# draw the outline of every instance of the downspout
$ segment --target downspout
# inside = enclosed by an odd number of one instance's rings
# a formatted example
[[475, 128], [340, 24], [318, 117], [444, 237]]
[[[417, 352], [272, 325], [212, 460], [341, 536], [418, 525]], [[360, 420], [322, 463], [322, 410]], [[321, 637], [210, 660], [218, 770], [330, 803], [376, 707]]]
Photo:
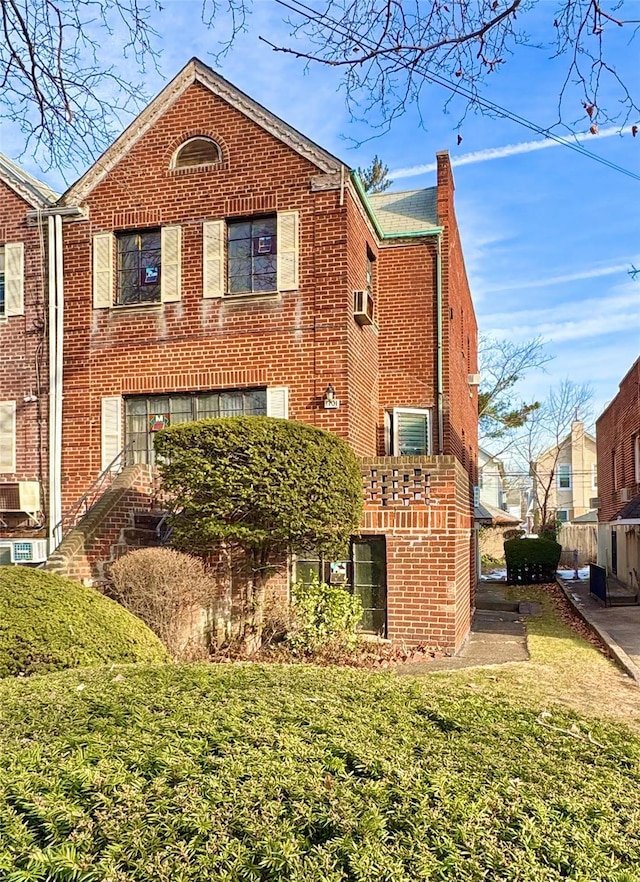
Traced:
[[49, 469], [49, 555], [55, 550], [61, 541], [61, 525], [62, 513], [61, 490], [62, 428], [62, 372], [63, 350], [62, 344], [63, 328], [63, 275], [62, 252], [62, 218], [60, 214], [48, 216], [48, 234], [49, 308], [48, 312], [49, 324]]
[[62, 412], [63, 402], [63, 343], [64, 309], [63, 252], [62, 216], [57, 213], [55, 217], [56, 263], [55, 269], [56, 274], [57, 311], [56, 346], [56, 383], [55, 424], [54, 429], [57, 438], [55, 467], [56, 471], [57, 508], [55, 524], [61, 524], [53, 537], [57, 547], [62, 539], [62, 528], [61, 523], [62, 517]]
[[436, 365], [437, 387], [437, 412], [438, 434], [438, 455], [444, 455], [444, 422], [443, 407], [444, 395], [443, 372], [443, 320], [442, 311], [443, 307], [442, 286], [442, 233], [438, 231], [437, 240], [436, 265], [436, 298], [437, 318], [436, 322], [437, 332], [437, 354]]
[[55, 403], [56, 393], [56, 336], [57, 332], [56, 309], [55, 245], [55, 230], [54, 217], [49, 215], [47, 219], [48, 245], [48, 364], [49, 372], [48, 395], [49, 426], [48, 437], [48, 517], [49, 539], [49, 555], [55, 550], [54, 528], [58, 521], [57, 513], [58, 509], [56, 481], [56, 455], [55, 451], [57, 440], [54, 428], [56, 411]]

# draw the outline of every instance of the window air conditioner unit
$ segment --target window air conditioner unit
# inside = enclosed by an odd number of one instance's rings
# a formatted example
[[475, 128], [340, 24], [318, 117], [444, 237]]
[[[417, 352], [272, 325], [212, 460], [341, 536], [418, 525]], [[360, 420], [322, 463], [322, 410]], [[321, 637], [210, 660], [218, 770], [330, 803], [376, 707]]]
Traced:
[[601, 506], [601, 501], [600, 497], [594, 497], [590, 498], [589, 503], [590, 508], [595, 509], [599, 509]]
[[41, 563], [47, 560], [47, 549], [48, 543], [46, 539], [38, 539], [28, 540], [12, 540], [11, 553], [11, 563], [16, 564], [37, 563]]
[[632, 497], [632, 491], [630, 487], [625, 487], [620, 489], [620, 502], [629, 502]]
[[373, 324], [374, 310], [373, 298], [368, 290], [357, 290], [353, 292], [354, 304], [354, 317], [357, 323], [361, 325], [369, 325]]
[[29, 481], [0, 484], [0, 512], [11, 513], [17, 513], [22, 512], [34, 517], [41, 510], [40, 503], [40, 487], [39, 482]]
[[468, 384], [471, 386], [480, 386], [480, 375], [481, 374], [477, 373], [469, 374], [468, 375]]

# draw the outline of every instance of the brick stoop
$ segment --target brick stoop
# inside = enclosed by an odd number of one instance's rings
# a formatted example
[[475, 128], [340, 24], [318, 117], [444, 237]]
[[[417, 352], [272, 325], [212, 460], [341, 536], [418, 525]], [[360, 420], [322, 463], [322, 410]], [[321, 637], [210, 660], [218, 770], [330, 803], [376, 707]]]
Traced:
[[135, 512], [150, 513], [154, 502], [154, 489], [147, 466], [136, 465], [125, 468], [116, 478], [110, 487], [75, 527], [71, 530], [45, 564], [44, 570], [90, 584], [104, 582], [106, 566], [131, 547], [140, 547], [151, 543], [151, 532], [156, 540], [155, 530], [151, 530], [146, 524], [139, 527], [135, 521]]

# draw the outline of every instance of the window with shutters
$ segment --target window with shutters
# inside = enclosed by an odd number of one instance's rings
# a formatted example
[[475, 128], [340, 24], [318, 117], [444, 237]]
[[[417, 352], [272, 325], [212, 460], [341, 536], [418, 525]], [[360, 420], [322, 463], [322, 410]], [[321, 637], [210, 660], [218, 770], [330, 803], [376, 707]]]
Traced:
[[277, 219], [275, 215], [267, 217], [227, 221], [227, 290], [228, 294], [251, 293], [264, 293], [277, 291]]
[[221, 154], [219, 146], [212, 139], [204, 137], [194, 137], [185, 142], [178, 150], [173, 158], [172, 167], [177, 169], [219, 163], [221, 160]]
[[212, 392], [204, 392], [176, 395], [161, 395], [149, 397], [133, 397], [125, 399], [125, 440], [129, 455], [130, 463], [154, 463], [155, 459], [153, 440], [154, 434], [167, 426], [183, 422], [208, 418], [239, 416], [265, 416], [268, 411], [267, 390], [263, 388]]
[[430, 409], [410, 408], [394, 408], [387, 416], [387, 454], [397, 456], [415, 456], [431, 454], [431, 413]]
[[117, 234], [117, 280], [116, 301], [118, 305], [128, 305], [144, 303], [156, 303], [161, 301], [161, 229], [127, 232]]

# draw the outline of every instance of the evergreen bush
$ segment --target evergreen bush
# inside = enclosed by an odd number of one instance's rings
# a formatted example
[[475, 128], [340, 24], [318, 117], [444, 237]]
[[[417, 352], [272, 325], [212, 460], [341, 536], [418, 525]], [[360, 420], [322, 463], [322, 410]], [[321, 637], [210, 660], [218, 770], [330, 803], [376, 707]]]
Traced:
[[56, 575], [23, 567], [0, 567], [0, 677], [22, 674], [36, 674], [79, 666], [87, 666], [112, 662], [160, 662], [168, 659], [159, 639], [137, 618], [114, 601], [83, 585]]
[[507, 573], [507, 582], [511, 584], [529, 584], [551, 582], [555, 580], [555, 575], [562, 549], [559, 543], [545, 539], [538, 538], [534, 539], [512, 539], [504, 542]]

